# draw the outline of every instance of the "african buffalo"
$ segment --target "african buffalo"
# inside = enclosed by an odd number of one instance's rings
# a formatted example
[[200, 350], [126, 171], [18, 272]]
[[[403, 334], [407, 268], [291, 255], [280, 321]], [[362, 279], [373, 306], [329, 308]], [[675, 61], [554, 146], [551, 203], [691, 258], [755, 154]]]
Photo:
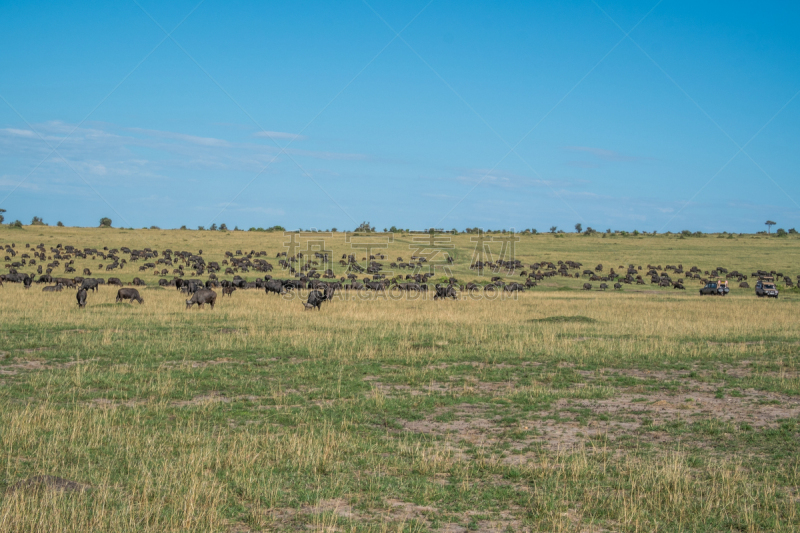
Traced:
[[198, 289], [193, 295], [191, 299], [186, 300], [186, 309], [188, 310], [192, 305], [196, 304], [202, 309], [207, 302], [213, 310], [217, 295], [213, 290], [205, 289]]
[[139, 294], [138, 289], [127, 288], [123, 288], [118, 290], [116, 298], [117, 303], [121, 302], [127, 299], [132, 301], [139, 301], [137, 302], [143, 305], [144, 301]]
[[43, 292], [58, 292], [62, 291], [63, 287], [61, 284], [57, 284], [59, 285], [51, 286], [47, 286], [42, 289]]
[[224, 287], [222, 291], [224, 297], [224, 295], [226, 295], [231, 296], [232, 294], [236, 289], [236, 287], [230, 286], [226, 287]]
[[81, 289], [84, 289], [88, 290], [90, 289], [96, 292], [99, 284], [99, 280], [95, 279], [84, 279], [81, 285]]
[[450, 298], [457, 300], [457, 294], [455, 288], [451, 286], [441, 286], [437, 284], [435, 287], [436, 291], [436, 295], [434, 296], [434, 300]]
[[320, 290], [314, 290], [309, 293], [307, 301], [304, 305], [305, 309], [307, 310], [316, 308], [317, 310], [321, 310], [321, 305], [325, 300], [325, 296]]
[[592, 285], [589, 283], [584, 283], [583, 286], [583, 290], [590, 290], [592, 289]]
[[265, 294], [273, 293], [282, 295], [286, 293], [286, 289], [284, 288], [283, 283], [279, 280], [272, 279], [265, 283]]
[[76, 295], [77, 302], [79, 306], [79, 308], [85, 308], [87, 296], [87, 292], [85, 289], [81, 288], [82, 289], [79, 289]]

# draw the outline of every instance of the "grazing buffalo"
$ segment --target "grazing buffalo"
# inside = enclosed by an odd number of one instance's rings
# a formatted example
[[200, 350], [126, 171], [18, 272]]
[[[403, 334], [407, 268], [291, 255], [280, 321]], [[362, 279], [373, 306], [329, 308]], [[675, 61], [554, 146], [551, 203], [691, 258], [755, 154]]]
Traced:
[[226, 295], [231, 296], [232, 294], [236, 289], [236, 287], [230, 286], [226, 286], [228, 287], [224, 287], [222, 291], [223, 292], [223, 296]]
[[584, 283], [583, 286], [583, 290], [590, 290], [592, 289], [592, 285], [589, 283]]
[[85, 289], [81, 288], [82, 289], [79, 289], [76, 295], [77, 302], [79, 306], [79, 308], [85, 308], [87, 296], [87, 292]]
[[62, 291], [64, 285], [58, 284], [54, 286], [47, 286], [42, 289], [43, 292], [58, 292]]
[[605, 283], [601, 283], [599, 287], [602, 290], [606, 290], [608, 287], [609, 286]]
[[118, 278], [112, 277], [107, 280], [107, 285], [111, 285], [122, 286], [122, 281]]
[[316, 308], [317, 310], [321, 310], [321, 305], [325, 300], [325, 296], [322, 292], [318, 290], [314, 290], [309, 293], [307, 301], [304, 305], [305, 309], [307, 310]]
[[457, 300], [457, 294], [455, 288], [451, 286], [442, 286], [437, 284], [435, 287], [436, 291], [436, 295], [434, 296], [434, 300], [450, 298]]
[[117, 303], [121, 302], [124, 300], [131, 300], [131, 302], [136, 301], [143, 305], [144, 301], [139, 294], [138, 289], [127, 288], [123, 288], [118, 290], [116, 298]]
[[273, 293], [282, 295], [286, 293], [286, 290], [282, 282], [279, 280], [272, 279], [265, 283], [265, 290], [266, 294]]
[[84, 279], [81, 285], [81, 289], [91, 290], [96, 292], [99, 284], [99, 280], [95, 279]]
[[619, 283], [615, 283], [614, 285], [614, 289], [616, 290], [620, 290], [622, 289], [622, 285]]
[[212, 310], [214, 307], [217, 295], [213, 290], [205, 289], [198, 289], [193, 295], [191, 299], [186, 300], [186, 307], [187, 311], [192, 305], [197, 304], [199, 308], [203, 308], [206, 303], [210, 304]]

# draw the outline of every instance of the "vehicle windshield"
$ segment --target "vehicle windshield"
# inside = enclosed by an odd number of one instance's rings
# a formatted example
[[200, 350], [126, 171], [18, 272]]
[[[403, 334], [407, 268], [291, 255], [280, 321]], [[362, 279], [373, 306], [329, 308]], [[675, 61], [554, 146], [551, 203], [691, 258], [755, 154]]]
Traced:
[[774, 289], [775, 287], [773, 284], [769, 283], [764, 283], [763, 286], [763, 288], [768, 289]]

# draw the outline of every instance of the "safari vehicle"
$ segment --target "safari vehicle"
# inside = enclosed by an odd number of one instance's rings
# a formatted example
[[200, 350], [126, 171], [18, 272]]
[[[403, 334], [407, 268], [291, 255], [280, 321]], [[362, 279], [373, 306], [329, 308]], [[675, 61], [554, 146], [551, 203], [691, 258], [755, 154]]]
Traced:
[[719, 281], [715, 282], [708, 282], [704, 287], [700, 289], [700, 295], [724, 295], [728, 294], [729, 290], [728, 286], [727, 281]]
[[755, 287], [755, 292], [758, 297], [769, 297], [778, 298], [779, 293], [772, 279], [759, 279]]

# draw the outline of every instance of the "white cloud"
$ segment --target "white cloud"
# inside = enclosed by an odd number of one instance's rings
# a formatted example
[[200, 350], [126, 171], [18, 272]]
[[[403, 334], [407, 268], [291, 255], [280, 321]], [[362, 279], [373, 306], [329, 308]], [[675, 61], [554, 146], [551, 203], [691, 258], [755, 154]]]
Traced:
[[268, 131], [255, 132], [253, 136], [262, 138], [281, 139], [300, 140], [304, 140], [308, 137], [302, 135], [284, 132]]
[[5, 128], [0, 131], [6, 132], [12, 135], [26, 137], [36, 137], [35, 131], [27, 130], [23, 130], [11, 128]]

